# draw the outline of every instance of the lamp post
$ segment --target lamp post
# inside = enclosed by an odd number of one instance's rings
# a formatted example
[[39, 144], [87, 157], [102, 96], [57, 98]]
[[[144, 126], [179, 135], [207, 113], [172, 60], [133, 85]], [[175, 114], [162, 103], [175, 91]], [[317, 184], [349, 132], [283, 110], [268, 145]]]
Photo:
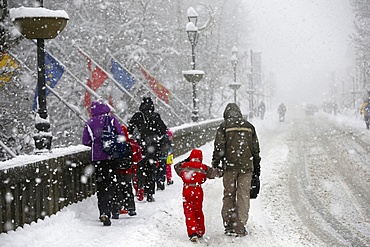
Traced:
[[22, 34], [25, 38], [37, 40], [37, 62], [38, 74], [37, 87], [38, 101], [37, 99], [38, 109], [36, 114], [35, 123], [36, 132], [33, 137], [35, 142], [36, 153], [41, 153], [45, 151], [49, 151], [51, 148], [52, 135], [49, 130], [50, 126], [46, 105], [46, 86], [45, 63], [45, 39], [54, 39], [65, 27], [69, 18], [65, 11], [54, 11], [43, 8], [43, 0], [36, 0], [37, 7], [25, 12], [21, 9], [12, 9], [11, 14], [15, 26]]
[[238, 50], [236, 46], [233, 46], [232, 49], [232, 53], [231, 60], [232, 66], [234, 70], [234, 82], [229, 84], [230, 88], [234, 90], [234, 103], [236, 103], [236, 91], [240, 88], [241, 84], [236, 81], [236, 70], [238, 62], [237, 56], [238, 54]]
[[195, 48], [197, 44], [198, 38], [198, 34], [199, 36], [197, 25], [196, 27], [198, 15], [194, 8], [190, 7], [187, 12], [188, 22], [186, 26], [186, 31], [188, 35], [188, 38], [191, 44], [192, 50], [192, 59], [191, 66], [192, 70], [184, 71], [183, 70], [183, 74], [187, 81], [191, 82], [192, 84], [192, 98], [193, 102], [192, 121], [197, 123], [198, 119], [198, 110], [197, 106], [196, 87], [196, 82], [198, 82], [203, 78], [204, 72], [199, 70], [196, 70], [195, 57]]

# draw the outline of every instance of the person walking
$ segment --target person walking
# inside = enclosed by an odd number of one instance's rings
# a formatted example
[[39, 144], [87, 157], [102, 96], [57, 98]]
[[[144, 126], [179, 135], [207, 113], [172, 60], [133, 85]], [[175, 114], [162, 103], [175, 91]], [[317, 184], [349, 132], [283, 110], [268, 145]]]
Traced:
[[278, 108], [278, 111], [277, 111], [279, 115], [279, 122], [284, 122], [285, 118], [285, 114], [287, 110], [287, 109], [284, 103], [281, 103]]
[[223, 204], [221, 212], [224, 227], [226, 235], [231, 235], [235, 233], [237, 237], [241, 237], [247, 235], [248, 233], [245, 227], [249, 218], [250, 198], [250, 191], [252, 176], [253, 173], [260, 177], [260, 149], [256, 131], [254, 126], [244, 118], [237, 104], [233, 103], [229, 103], [226, 107], [223, 114], [224, 121], [220, 125], [217, 130], [214, 144], [214, 148], [212, 158], [212, 167], [223, 170]]
[[103, 144], [101, 139], [104, 126], [111, 122], [116, 135], [124, 135], [119, 122], [114, 116], [110, 114], [110, 108], [101, 100], [92, 102], [91, 111], [92, 116], [85, 124], [82, 137], [82, 144], [91, 147], [91, 160], [95, 167], [95, 171], [97, 190], [98, 206], [100, 215], [100, 219], [103, 223], [104, 226], [111, 226], [111, 216], [118, 213], [118, 207], [114, 206], [118, 204], [117, 200], [118, 186], [119, 182], [120, 182], [118, 173], [120, 165], [120, 161], [112, 158], [109, 154], [103, 151]]
[[207, 178], [212, 179], [220, 175], [217, 169], [212, 168], [202, 163], [203, 161], [203, 155], [201, 150], [197, 149], [193, 149], [187, 159], [174, 165], [174, 168], [176, 172], [181, 178], [184, 184], [182, 192], [183, 198], [183, 207], [188, 236], [192, 242], [197, 242], [199, 238], [202, 238], [205, 232], [204, 215], [202, 208], [204, 195], [201, 185], [205, 182]]
[[266, 106], [264, 102], [265, 101], [261, 101], [258, 107], [258, 110], [261, 120], [265, 119], [264, 118], [265, 113], [266, 109]]
[[[129, 121], [128, 130], [129, 135], [133, 135], [136, 129], [138, 132], [137, 141], [142, 148], [143, 158], [139, 163], [137, 173], [138, 187], [144, 189], [144, 192], [147, 196], [147, 201], [152, 202], [154, 201], [156, 174], [156, 166], [159, 161], [160, 153], [160, 142], [166, 133], [167, 127], [163, 121], [159, 113], [155, 112], [154, 107], [154, 103], [150, 97], [144, 97], [139, 107], [139, 111], [134, 114]], [[138, 193], [141, 193], [140, 188]]]
[[167, 185], [171, 185], [175, 183], [174, 182], [172, 179], [172, 171], [173, 157], [173, 153], [174, 139], [172, 131], [168, 128], [167, 130], [167, 134], [169, 138], [170, 142], [170, 148], [169, 153], [166, 159], [166, 177]]
[[[126, 213], [130, 216], [134, 216], [137, 215], [136, 210], [133, 191], [133, 184], [132, 186], [134, 167], [133, 169], [134, 157], [134, 147], [137, 143], [133, 140], [129, 138], [128, 134], [127, 129], [123, 124], [121, 127], [123, 131], [128, 145], [126, 151], [126, 157], [121, 161], [121, 165], [119, 171], [119, 173], [121, 176], [120, 182], [118, 190], [119, 190], [119, 207], [120, 213]], [[115, 214], [111, 217], [118, 220], [119, 214]]]

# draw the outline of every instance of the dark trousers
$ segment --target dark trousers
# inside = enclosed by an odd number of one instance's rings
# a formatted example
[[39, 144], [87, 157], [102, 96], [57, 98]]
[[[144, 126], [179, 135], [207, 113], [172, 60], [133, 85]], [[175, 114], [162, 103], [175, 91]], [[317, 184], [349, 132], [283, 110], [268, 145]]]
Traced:
[[119, 188], [121, 197], [120, 200], [120, 206], [129, 211], [132, 210], [136, 210], [135, 206], [133, 190], [132, 189], [132, 174], [130, 173], [125, 174], [121, 175], [122, 179]]
[[155, 194], [155, 189], [156, 169], [156, 162], [155, 160], [144, 157], [139, 163], [137, 172], [138, 186], [140, 188], [144, 188], [144, 193], [151, 195]]
[[120, 181], [120, 177], [118, 173], [119, 167], [119, 162], [112, 160], [105, 160], [99, 161], [94, 162], [96, 170], [95, 174], [96, 178], [97, 191], [98, 205], [100, 215], [105, 214], [110, 218], [112, 213], [117, 213], [119, 209], [119, 201], [118, 188]]
[[159, 182], [164, 183], [166, 179], [166, 159], [162, 159], [162, 157], [159, 161], [159, 166], [157, 167], [156, 174], [156, 182], [159, 183]]

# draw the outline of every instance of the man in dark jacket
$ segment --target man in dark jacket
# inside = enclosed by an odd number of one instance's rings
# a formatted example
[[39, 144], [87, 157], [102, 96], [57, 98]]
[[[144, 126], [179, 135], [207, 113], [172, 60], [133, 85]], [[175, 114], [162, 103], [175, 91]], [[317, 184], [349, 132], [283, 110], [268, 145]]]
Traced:
[[98, 205], [100, 213], [100, 218], [105, 226], [111, 226], [111, 220], [110, 222], [111, 215], [119, 215], [119, 209], [118, 202], [114, 202], [117, 198], [118, 177], [119, 179], [118, 173], [120, 162], [114, 159], [108, 154], [103, 151], [103, 144], [101, 140], [103, 129], [111, 120], [116, 135], [121, 135], [124, 140], [124, 134], [120, 124], [114, 116], [109, 114], [111, 109], [102, 101], [93, 101], [91, 109], [92, 118], [87, 121], [84, 128], [82, 139], [82, 144], [91, 147], [91, 159], [96, 169], [95, 173], [97, 184], [97, 189]]
[[[160, 151], [160, 142], [164, 135], [166, 135], [167, 127], [161, 118], [160, 114], [154, 111], [154, 103], [150, 97], [144, 97], [139, 108], [139, 111], [135, 113], [129, 121], [128, 130], [129, 134], [133, 135], [137, 129], [138, 134], [136, 137], [137, 141], [142, 148], [143, 158], [139, 164], [137, 173], [139, 193], [146, 193], [148, 202], [154, 202], [153, 194], [155, 193], [155, 174], [157, 162], [159, 161]], [[141, 191], [143, 187], [144, 191]]]
[[226, 107], [223, 115], [224, 119], [217, 130], [214, 145], [214, 149], [212, 159], [212, 166], [224, 170], [223, 183], [224, 189], [223, 198], [222, 217], [225, 230], [225, 234], [229, 234], [235, 233], [239, 236], [244, 236], [248, 234], [245, 228], [249, 215], [250, 201], [250, 190], [252, 174], [260, 175], [260, 158], [259, 154], [260, 150], [257, 135], [253, 125], [243, 118], [242, 114], [238, 106], [234, 103], [229, 103]]

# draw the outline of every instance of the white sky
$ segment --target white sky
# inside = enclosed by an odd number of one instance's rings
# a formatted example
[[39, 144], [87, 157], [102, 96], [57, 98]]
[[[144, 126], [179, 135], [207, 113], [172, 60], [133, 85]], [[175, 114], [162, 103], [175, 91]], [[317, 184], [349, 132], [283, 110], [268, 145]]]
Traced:
[[327, 88], [331, 78], [331, 74], [334, 70], [339, 81], [348, 64], [352, 63], [346, 56], [350, 40], [349, 36], [352, 31], [353, 16], [349, 0], [253, 0], [248, 5], [252, 23], [252, 34], [251, 41], [253, 50], [262, 52], [262, 62], [266, 70], [276, 72], [279, 97], [283, 96], [286, 101], [288, 96], [292, 100], [314, 101], [321, 98], [323, 92], [328, 92]]

